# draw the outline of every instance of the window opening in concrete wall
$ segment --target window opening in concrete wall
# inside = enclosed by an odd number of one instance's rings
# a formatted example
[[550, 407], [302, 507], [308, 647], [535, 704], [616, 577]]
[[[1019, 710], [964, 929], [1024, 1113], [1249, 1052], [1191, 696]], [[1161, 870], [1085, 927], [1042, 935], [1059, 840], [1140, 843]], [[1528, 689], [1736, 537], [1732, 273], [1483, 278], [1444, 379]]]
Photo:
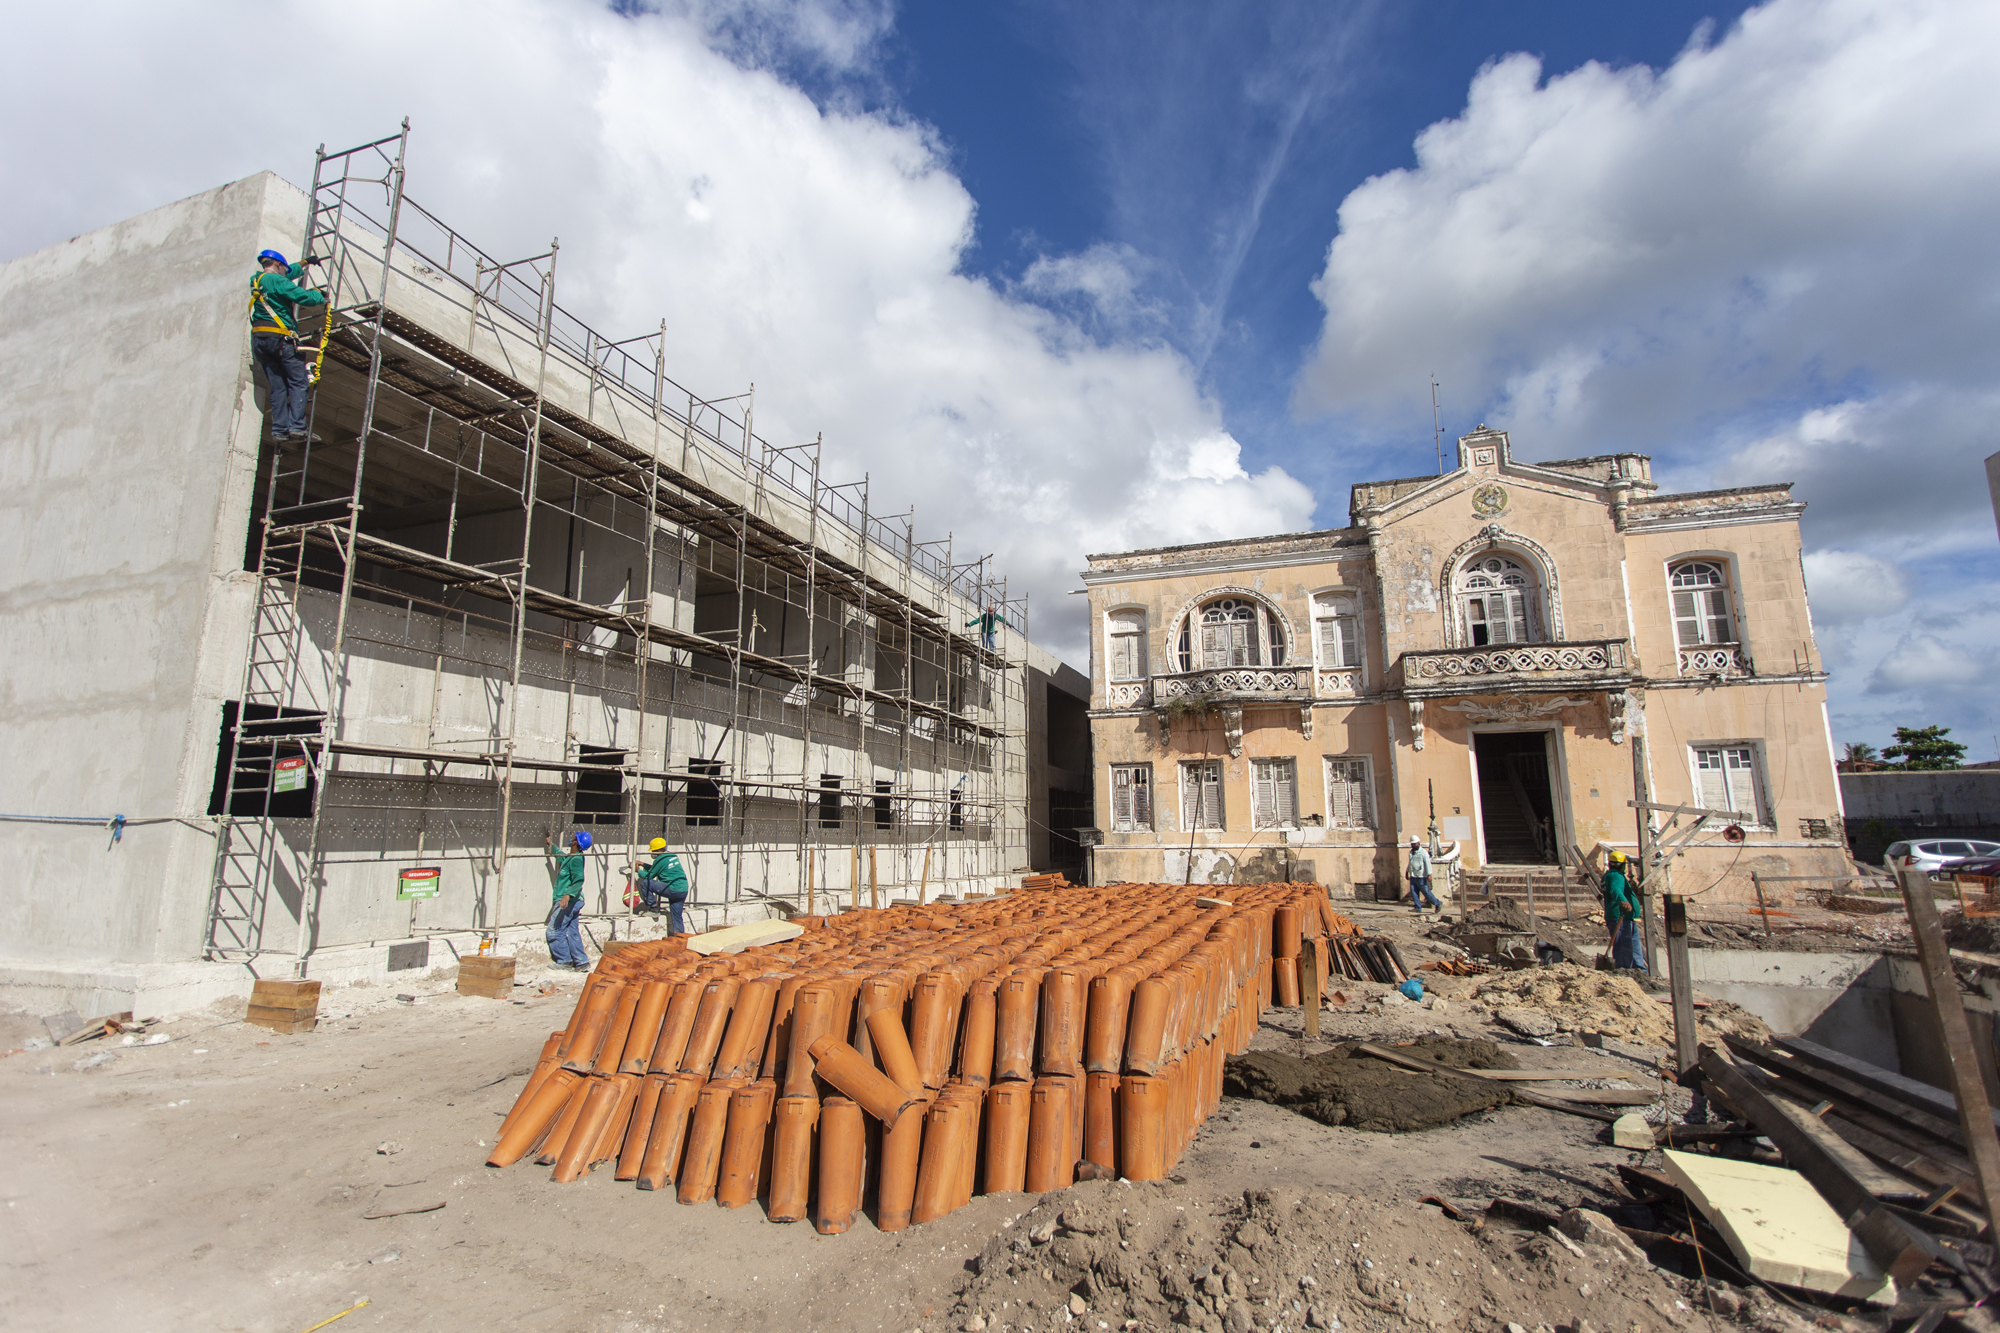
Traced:
[[964, 827], [964, 798], [962, 788], [954, 786], [950, 791], [949, 800], [948, 828], [952, 831], [961, 831]]
[[716, 827], [722, 823], [722, 801], [720, 786], [710, 779], [721, 775], [722, 765], [718, 760], [690, 759], [687, 763], [688, 772], [693, 775], [685, 786], [684, 815], [686, 825], [690, 827]]
[[1253, 827], [1260, 829], [1293, 828], [1298, 824], [1296, 770], [1295, 761], [1291, 759], [1257, 759], [1252, 764], [1253, 802], [1252, 807]]
[[1768, 823], [1763, 801], [1757, 754], [1754, 745], [1696, 745], [1691, 748], [1697, 803], [1704, 808], [1731, 811], [1760, 825]]
[[1049, 869], [1074, 871], [1084, 864], [1082, 846], [1077, 835], [1077, 830], [1093, 827], [1093, 801], [1090, 793], [1052, 787], [1048, 794], [1049, 824]]
[[1182, 808], [1183, 827], [1192, 830], [1222, 830], [1226, 826], [1223, 802], [1221, 764], [1219, 760], [1188, 761], [1181, 764]]
[[1483, 838], [1484, 864], [1525, 865], [1558, 863], [1548, 732], [1475, 733], [1473, 739]]
[[1510, 558], [1492, 555], [1470, 559], [1461, 566], [1458, 575], [1459, 602], [1470, 647], [1543, 641], [1541, 614], [1533, 578], [1522, 564]]
[[1730, 611], [1727, 579], [1723, 568], [1714, 561], [1692, 561], [1676, 565], [1671, 569], [1670, 582], [1677, 641], [1681, 647], [1735, 643], [1736, 638]]
[[1145, 612], [1141, 610], [1114, 611], [1108, 618], [1109, 656], [1112, 680], [1142, 679], [1147, 673], [1145, 645]]
[[841, 779], [839, 774], [822, 774], [820, 780], [820, 791], [818, 797], [818, 822], [822, 828], [839, 828], [841, 824]]
[[[226, 812], [235, 817], [301, 818], [313, 816], [319, 783], [306, 756], [306, 742], [303, 738], [319, 734], [321, 714], [311, 710], [254, 703], [245, 708], [230, 699], [222, 704], [221, 726], [208, 814], [218, 816]], [[244, 735], [238, 740], [239, 715], [244, 725]], [[282, 721], [294, 717], [302, 719], [294, 724]], [[233, 785], [231, 769], [232, 754], [234, 758]]]
[[1373, 807], [1368, 758], [1364, 756], [1329, 756], [1325, 759], [1327, 790], [1327, 825], [1331, 827], [1354, 828], [1374, 828]]
[[877, 780], [874, 785], [874, 795], [872, 799], [872, 807], [874, 827], [878, 829], [888, 829], [894, 826], [893, 810], [891, 795], [894, 785], [892, 781]]
[[1111, 771], [1112, 818], [1114, 831], [1130, 831], [1149, 830], [1153, 829], [1152, 788], [1152, 766], [1148, 764], [1113, 765]]
[[1314, 597], [1315, 638], [1321, 667], [1330, 669], [1355, 668], [1361, 666], [1361, 636], [1354, 598], [1341, 594], [1321, 594]]
[[578, 763], [588, 766], [576, 772], [573, 813], [575, 823], [582, 825], [614, 825], [622, 822], [624, 803], [624, 776], [619, 767], [625, 762], [625, 750], [579, 744]]

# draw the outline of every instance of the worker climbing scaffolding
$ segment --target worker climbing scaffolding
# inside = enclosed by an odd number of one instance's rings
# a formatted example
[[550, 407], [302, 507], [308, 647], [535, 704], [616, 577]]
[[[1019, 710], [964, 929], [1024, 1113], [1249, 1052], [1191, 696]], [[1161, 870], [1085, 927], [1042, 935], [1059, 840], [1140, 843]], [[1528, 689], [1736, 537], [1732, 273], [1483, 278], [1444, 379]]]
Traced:
[[269, 390], [270, 431], [275, 441], [298, 441], [306, 438], [307, 397], [313, 376], [298, 351], [297, 312], [298, 306], [327, 304], [325, 292], [299, 285], [308, 264], [289, 264], [282, 253], [266, 249], [258, 254], [259, 270], [251, 279], [248, 309], [251, 322], [253, 356], [264, 372]]

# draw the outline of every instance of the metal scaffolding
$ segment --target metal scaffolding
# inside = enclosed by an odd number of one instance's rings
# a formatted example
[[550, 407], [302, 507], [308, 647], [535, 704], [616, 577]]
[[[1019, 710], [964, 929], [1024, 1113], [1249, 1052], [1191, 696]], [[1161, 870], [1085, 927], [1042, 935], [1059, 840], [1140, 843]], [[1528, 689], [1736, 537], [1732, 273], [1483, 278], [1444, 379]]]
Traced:
[[[858, 906], [898, 885], [932, 894], [989, 892], [1025, 866], [1025, 671], [972, 627], [996, 609], [1025, 643], [1028, 606], [980, 561], [954, 563], [951, 540], [917, 541], [912, 514], [873, 514], [869, 484], [822, 481], [822, 441], [776, 446], [754, 433], [754, 393], [704, 401], [666, 376], [668, 331], [607, 340], [556, 302], [557, 243], [530, 259], [497, 262], [404, 194], [407, 121], [399, 134], [316, 160], [305, 241], [330, 298], [306, 440], [264, 443], [245, 567], [257, 575], [242, 688], [224, 722], [206, 956], [242, 959], [289, 951], [299, 976], [315, 948], [448, 930], [487, 931], [540, 921], [549, 897], [539, 858], [546, 831], [580, 822], [634, 859], [659, 835], [691, 865], [693, 908], [772, 898], [796, 912], [810, 895]], [[460, 893], [383, 908], [379, 869], [420, 863], [462, 867]], [[612, 917], [628, 912], [614, 866], [592, 907]], [[267, 932], [295, 917], [296, 937], [282, 945]]]

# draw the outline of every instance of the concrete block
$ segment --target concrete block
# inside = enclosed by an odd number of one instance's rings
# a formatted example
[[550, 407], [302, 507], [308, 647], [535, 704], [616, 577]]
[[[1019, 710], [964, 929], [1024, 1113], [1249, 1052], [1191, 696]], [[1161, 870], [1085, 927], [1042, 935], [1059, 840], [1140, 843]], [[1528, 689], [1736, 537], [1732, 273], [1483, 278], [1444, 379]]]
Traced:
[[[1610, 1251], [1620, 1258], [1644, 1265], [1649, 1262], [1643, 1250], [1604, 1214], [1589, 1209], [1571, 1208], [1559, 1218], [1558, 1227], [1565, 1234], [1582, 1245]], [[1638, 1117], [1623, 1117], [1630, 1120]]]
[[1650, 1150], [1657, 1145], [1655, 1130], [1642, 1114], [1630, 1113], [1619, 1117], [1612, 1125], [1612, 1142], [1616, 1147], [1640, 1150]]
[[1897, 1286], [1874, 1262], [1833, 1210], [1804, 1177], [1792, 1170], [1668, 1150], [1664, 1152], [1666, 1173], [1716, 1227], [1747, 1271], [1768, 1281], [1883, 1304], [1895, 1303]]

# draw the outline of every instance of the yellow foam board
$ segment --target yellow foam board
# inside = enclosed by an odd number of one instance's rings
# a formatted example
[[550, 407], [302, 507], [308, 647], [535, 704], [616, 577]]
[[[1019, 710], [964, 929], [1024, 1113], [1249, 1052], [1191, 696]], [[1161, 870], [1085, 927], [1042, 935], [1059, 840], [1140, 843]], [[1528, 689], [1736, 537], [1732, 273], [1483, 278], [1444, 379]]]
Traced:
[[804, 927], [789, 921], [771, 920], [728, 927], [691, 937], [687, 946], [691, 952], [702, 955], [738, 952], [746, 948], [782, 942], [796, 938], [804, 933]]
[[1896, 1302], [1896, 1286], [1805, 1177], [1789, 1169], [1670, 1150], [1664, 1152], [1666, 1172], [1716, 1227], [1747, 1271], [1770, 1282], [1884, 1304]]

